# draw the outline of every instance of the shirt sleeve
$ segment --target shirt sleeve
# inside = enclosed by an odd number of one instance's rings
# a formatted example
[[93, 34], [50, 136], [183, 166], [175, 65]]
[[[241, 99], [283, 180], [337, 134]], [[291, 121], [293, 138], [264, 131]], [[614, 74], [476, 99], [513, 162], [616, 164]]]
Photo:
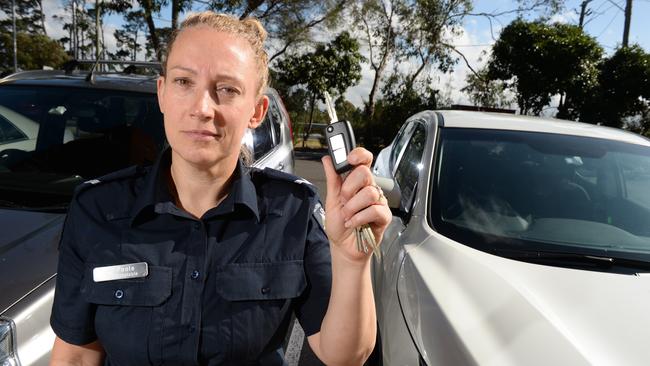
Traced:
[[91, 343], [97, 339], [94, 327], [94, 315], [96, 306], [86, 301], [80, 291], [85, 271], [85, 263], [79, 247], [80, 239], [79, 234], [76, 228], [84, 218], [83, 212], [74, 199], [70, 206], [65, 222], [59, 246], [59, 257], [55, 293], [50, 323], [55, 334], [64, 341], [71, 344], [80, 345]]
[[318, 201], [313, 207], [308, 225], [307, 234], [307, 239], [304, 262], [305, 271], [308, 285], [305, 291], [298, 300], [296, 315], [304, 331], [306, 337], [319, 332], [323, 320], [326, 313], [330, 298], [332, 277], [331, 268], [331, 256], [329, 242], [322, 225], [322, 217], [323, 213], [321, 204]]

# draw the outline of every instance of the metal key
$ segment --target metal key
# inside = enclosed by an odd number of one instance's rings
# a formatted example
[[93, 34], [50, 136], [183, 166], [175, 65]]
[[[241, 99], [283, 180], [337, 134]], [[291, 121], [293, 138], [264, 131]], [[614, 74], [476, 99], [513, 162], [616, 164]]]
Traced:
[[[326, 107], [330, 119], [330, 123], [326, 129], [326, 135], [329, 153], [337, 173], [342, 174], [353, 167], [347, 163], [347, 156], [351, 150], [356, 147], [355, 137], [349, 121], [339, 120], [337, 115], [329, 93], [325, 90], [324, 94]], [[359, 252], [368, 253], [368, 247], [372, 248], [373, 253], [378, 253], [376, 240], [369, 225], [365, 224], [360, 227], [355, 229], [356, 245]]]

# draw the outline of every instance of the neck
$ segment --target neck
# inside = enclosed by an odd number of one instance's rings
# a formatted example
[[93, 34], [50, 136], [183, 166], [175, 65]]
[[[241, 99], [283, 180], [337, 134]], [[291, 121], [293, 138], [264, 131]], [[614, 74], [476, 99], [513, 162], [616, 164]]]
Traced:
[[172, 160], [169, 179], [170, 191], [175, 197], [178, 206], [192, 215], [197, 218], [202, 217], [204, 213], [216, 206], [228, 195], [237, 162], [236, 158], [231, 162], [224, 161], [218, 165], [209, 169], [202, 168], [187, 162], [178, 156], [172, 150]]

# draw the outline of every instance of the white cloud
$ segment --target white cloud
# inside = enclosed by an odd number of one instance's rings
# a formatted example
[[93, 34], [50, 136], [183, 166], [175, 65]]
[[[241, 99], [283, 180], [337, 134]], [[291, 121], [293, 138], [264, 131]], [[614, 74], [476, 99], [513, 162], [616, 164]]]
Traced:
[[553, 23], [558, 22], [556, 23], [571, 24], [577, 24], [579, 19], [578, 15], [575, 11], [571, 10], [564, 10], [566, 11], [556, 14], [555, 14], [550, 18], [550, 22]]

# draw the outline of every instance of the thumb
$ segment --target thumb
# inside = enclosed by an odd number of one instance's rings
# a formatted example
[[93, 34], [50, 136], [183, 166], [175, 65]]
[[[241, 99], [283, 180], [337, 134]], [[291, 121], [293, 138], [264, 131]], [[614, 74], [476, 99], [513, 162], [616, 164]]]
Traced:
[[327, 194], [327, 200], [334, 199], [338, 198], [342, 183], [341, 177], [337, 174], [335, 170], [330, 156], [326, 155], [320, 160], [322, 161], [326, 178]]

